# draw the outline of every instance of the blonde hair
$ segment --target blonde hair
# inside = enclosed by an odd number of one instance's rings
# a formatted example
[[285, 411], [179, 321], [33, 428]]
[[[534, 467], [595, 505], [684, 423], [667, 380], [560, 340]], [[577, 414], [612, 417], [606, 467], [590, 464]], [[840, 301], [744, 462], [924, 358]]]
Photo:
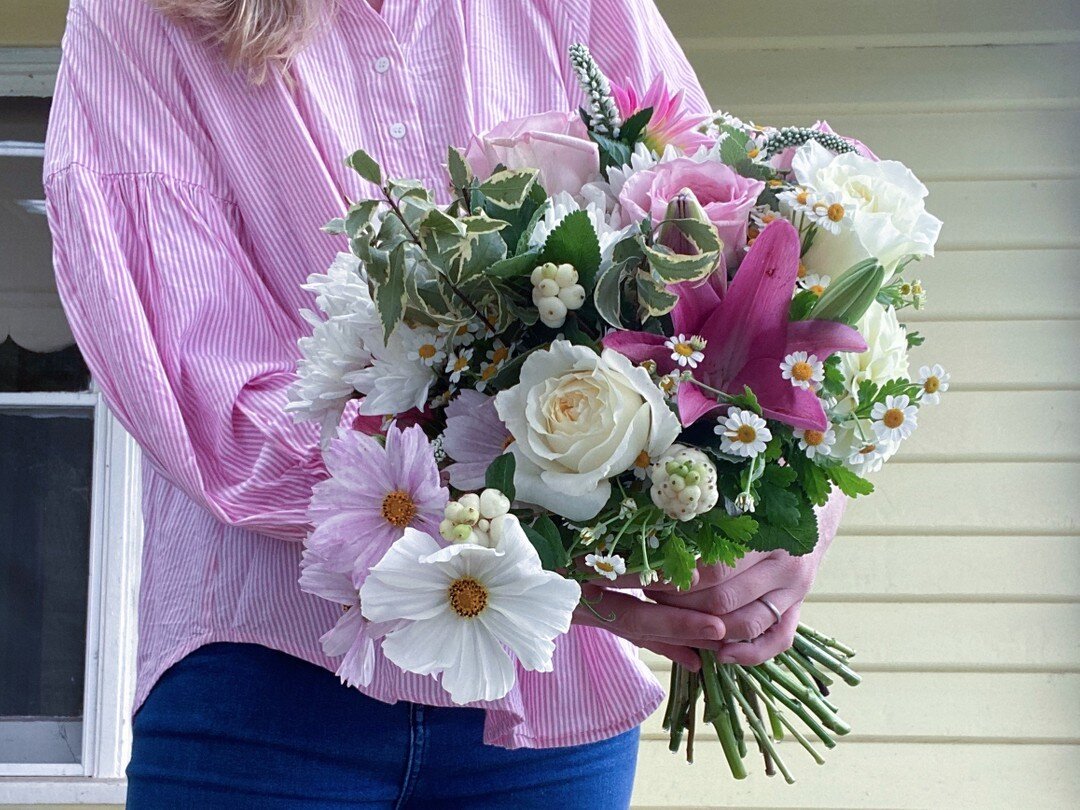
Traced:
[[154, 4], [173, 20], [190, 25], [204, 34], [205, 38], [220, 45], [231, 64], [247, 70], [252, 81], [258, 84], [265, 79], [268, 68], [274, 64], [284, 66], [313, 36], [325, 18], [334, 0], [153, 0]]

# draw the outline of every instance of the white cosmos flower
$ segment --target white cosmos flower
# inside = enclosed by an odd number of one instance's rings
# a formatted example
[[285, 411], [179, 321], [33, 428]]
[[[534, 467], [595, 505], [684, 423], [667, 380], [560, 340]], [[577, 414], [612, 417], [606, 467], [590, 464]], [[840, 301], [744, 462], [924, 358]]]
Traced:
[[818, 430], [795, 428], [792, 433], [798, 440], [798, 446], [811, 459], [817, 456], [830, 456], [832, 452], [832, 447], [836, 442], [836, 433], [831, 426], [824, 432]]
[[725, 420], [718, 420], [719, 424], [714, 427], [714, 432], [721, 436], [721, 451], [749, 458], [755, 457], [766, 449], [766, 444], [771, 440], [772, 435], [764, 419], [751, 411], [730, 407]]
[[587, 554], [585, 560], [585, 564], [607, 579], [613, 580], [626, 572], [625, 560], [620, 556], [613, 554], [609, 555], [599, 554]]
[[824, 379], [824, 364], [813, 354], [809, 354], [803, 350], [786, 355], [780, 366], [783, 379], [789, 380], [794, 387], [815, 391], [819, 390]]
[[516, 520], [508, 521], [497, 548], [465, 543], [440, 548], [431, 536], [409, 527], [372, 569], [359, 592], [364, 616], [376, 622], [400, 621], [402, 625], [385, 635], [381, 649], [388, 659], [403, 670], [424, 675], [441, 675], [441, 683], [457, 705], [503, 698], [515, 684], [515, 657], [525, 670], [551, 672], [555, 638], [569, 630], [573, 612], [580, 599], [580, 585], [542, 568], [539, 557]]
[[698, 364], [704, 360], [703, 350], [707, 342], [697, 335], [689, 338], [681, 333], [674, 337], [669, 337], [664, 344], [671, 352], [671, 360], [681, 367], [697, 368]]
[[932, 366], [922, 366], [919, 371], [919, 383], [923, 386], [918, 396], [919, 403], [935, 405], [940, 403], [940, 395], [948, 391], [949, 387], [950, 376], [941, 365], [936, 364]]
[[874, 430], [878, 440], [895, 444], [909, 437], [917, 425], [917, 415], [918, 407], [912, 404], [907, 394], [897, 396], [887, 396], [884, 403], [880, 402], [874, 404], [871, 413], [871, 417], [874, 421]]

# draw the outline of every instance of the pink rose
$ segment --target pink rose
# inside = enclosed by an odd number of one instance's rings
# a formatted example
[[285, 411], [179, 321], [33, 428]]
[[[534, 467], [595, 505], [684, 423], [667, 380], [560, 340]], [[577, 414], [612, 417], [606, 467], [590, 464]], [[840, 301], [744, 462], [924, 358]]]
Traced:
[[528, 116], [501, 123], [482, 135], [472, 137], [464, 155], [476, 175], [485, 179], [499, 163], [510, 169], [535, 168], [539, 170], [538, 180], [549, 196], [564, 191], [577, 196], [584, 184], [595, 179], [599, 172], [599, 154], [596, 144], [589, 140], [586, 127], [578, 115], [552, 111]]
[[729, 268], [735, 265], [737, 256], [746, 245], [749, 214], [765, 185], [763, 181], [745, 178], [726, 165], [715, 161], [698, 162], [688, 158], [679, 158], [636, 173], [626, 181], [618, 197], [625, 225], [649, 216], [654, 224], [663, 220], [671, 200], [686, 189], [694, 196], [723, 241], [725, 262]]
[[[770, 162], [773, 167], [781, 172], [791, 172], [791, 164], [797, 147], [791, 147], [775, 155]], [[857, 153], [866, 158], [877, 161], [877, 156], [864, 144], [856, 139], [845, 136], [839, 136], [856, 148]], [[828, 134], [838, 134], [824, 121], [819, 121], [809, 128]]]

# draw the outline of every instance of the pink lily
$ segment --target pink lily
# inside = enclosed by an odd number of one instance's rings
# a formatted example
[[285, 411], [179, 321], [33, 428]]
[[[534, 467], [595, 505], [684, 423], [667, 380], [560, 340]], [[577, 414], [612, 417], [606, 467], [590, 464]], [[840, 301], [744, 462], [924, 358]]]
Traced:
[[672, 93], [665, 84], [662, 76], [658, 75], [642, 97], [633, 87], [611, 84], [612, 92], [620, 117], [624, 120], [643, 109], [652, 107], [652, 114], [645, 131], [643, 141], [651, 149], [661, 154], [669, 143], [689, 154], [693, 154], [700, 146], [710, 146], [714, 141], [696, 129], [709, 119], [709, 115], [694, 115], [682, 109], [683, 91]]
[[[821, 320], [789, 321], [790, 299], [797, 277], [801, 241], [795, 228], [785, 220], [770, 222], [754, 242], [725, 293], [707, 282], [683, 282], [671, 288], [681, 296], [671, 315], [675, 334], [699, 335], [706, 340], [705, 357], [694, 371], [694, 378], [705, 386], [731, 395], [741, 394], [746, 385], [754, 392], [766, 417], [800, 428], [825, 431], [829, 423], [816, 393], [796, 387], [782, 377], [780, 365], [786, 354], [803, 350], [823, 360], [836, 351], [863, 352], [868, 347], [858, 331], [844, 324]], [[603, 343], [637, 362], [652, 359], [662, 375], [678, 368], [663, 336], [644, 332], [618, 331], [605, 336]], [[678, 410], [685, 427], [723, 406], [716, 396], [694, 382], [683, 382], [678, 389]]]

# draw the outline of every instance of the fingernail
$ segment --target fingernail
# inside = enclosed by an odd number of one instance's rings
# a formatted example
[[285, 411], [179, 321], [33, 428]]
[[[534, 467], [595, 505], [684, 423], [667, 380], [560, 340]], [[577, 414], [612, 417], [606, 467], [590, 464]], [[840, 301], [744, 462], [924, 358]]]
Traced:
[[705, 629], [705, 633], [704, 637], [713, 640], [720, 640], [724, 638], [724, 629], [715, 625], [708, 625]]

